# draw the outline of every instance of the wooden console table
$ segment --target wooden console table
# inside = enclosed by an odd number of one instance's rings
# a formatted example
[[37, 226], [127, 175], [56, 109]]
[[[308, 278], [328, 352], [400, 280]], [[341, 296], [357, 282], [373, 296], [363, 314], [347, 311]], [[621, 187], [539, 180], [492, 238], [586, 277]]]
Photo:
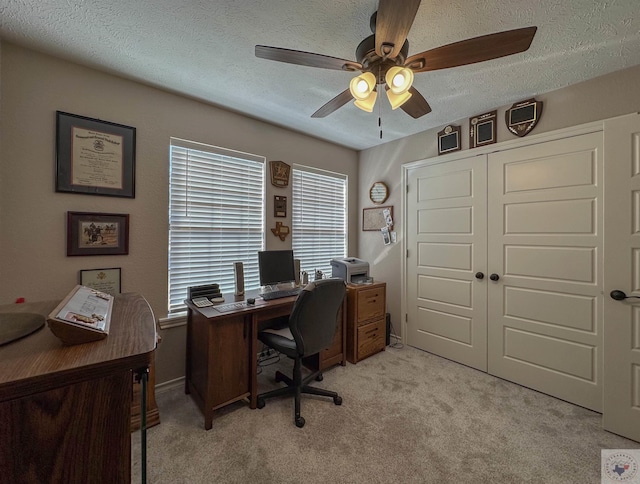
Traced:
[[[4, 482], [36, 483], [53, 482], [92, 482], [131, 483], [131, 437], [130, 432], [132, 388], [132, 371], [144, 370], [151, 364], [156, 342], [156, 331], [153, 313], [146, 300], [137, 293], [116, 295], [108, 337], [102, 340], [73, 346], [64, 346], [47, 326], [24, 338], [0, 347], [0, 479]], [[57, 305], [59, 301], [0, 306], [0, 313], [29, 312], [47, 316]]]

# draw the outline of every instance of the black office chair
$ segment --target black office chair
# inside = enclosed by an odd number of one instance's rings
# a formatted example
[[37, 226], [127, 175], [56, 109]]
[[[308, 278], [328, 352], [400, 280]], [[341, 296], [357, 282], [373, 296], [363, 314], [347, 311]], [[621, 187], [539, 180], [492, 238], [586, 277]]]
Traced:
[[342, 399], [337, 393], [309, 386], [309, 382], [314, 379], [322, 380], [321, 371], [316, 371], [302, 380], [302, 359], [315, 354], [331, 346], [337, 327], [337, 315], [344, 298], [346, 289], [345, 282], [340, 279], [325, 279], [310, 283], [300, 292], [290, 315], [288, 332], [276, 331], [267, 329], [258, 333], [258, 339], [268, 346], [294, 360], [293, 379], [277, 371], [275, 378], [277, 382], [284, 381], [287, 386], [257, 396], [257, 406], [262, 409], [267, 398], [289, 394], [295, 394], [295, 423], [297, 427], [303, 427], [306, 421], [300, 414], [300, 395], [304, 393], [332, 397], [335, 405], [342, 405]]

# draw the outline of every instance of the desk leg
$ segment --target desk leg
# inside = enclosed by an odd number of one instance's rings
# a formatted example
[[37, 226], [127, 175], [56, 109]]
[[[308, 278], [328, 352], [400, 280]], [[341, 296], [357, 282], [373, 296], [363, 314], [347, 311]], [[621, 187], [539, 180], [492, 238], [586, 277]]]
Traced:
[[250, 366], [250, 409], [257, 409], [257, 353], [258, 341], [257, 337], [258, 331], [258, 318], [255, 312], [251, 317], [251, 331], [249, 350]]
[[141, 424], [140, 428], [141, 436], [141, 480], [142, 484], [146, 484], [147, 462], [147, 414], [147, 388], [149, 372], [149, 368], [147, 367], [136, 370], [136, 379], [142, 384], [141, 393]]
[[192, 310], [188, 307], [187, 317], [186, 340], [186, 350], [185, 373], [185, 394], [190, 394], [189, 384], [191, 377], [191, 363], [192, 351], [191, 347], [192, 317]]

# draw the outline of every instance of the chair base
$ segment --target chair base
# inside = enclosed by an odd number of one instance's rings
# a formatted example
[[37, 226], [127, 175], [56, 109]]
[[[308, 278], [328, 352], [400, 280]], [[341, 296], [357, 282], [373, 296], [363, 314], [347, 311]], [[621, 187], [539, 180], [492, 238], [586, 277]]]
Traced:
[[295, 396], [295, 412], [294, 419], [296, 426], [300, 428], [304, 426], [305, 422], [304, 418], [300, 414], [300, 397], [302, 393], [331, 397], [335, 405], [342, 405], [342, 398], [335, 392], [310, 386], [308, 383], [315, 379], [319, 381], [323, 380], [321, 371], [317, 371], [303, 379], [301, 377], [301, 360], [297, 357], [294, 362], [294, 366], [293, 379], [277, 370], [275, 377], [276, 382], [284, 382], [287, 386], [257, 395], [257, 407], [261, 409], [265, 406], [265, 400], [274, 397], [292, 394]]

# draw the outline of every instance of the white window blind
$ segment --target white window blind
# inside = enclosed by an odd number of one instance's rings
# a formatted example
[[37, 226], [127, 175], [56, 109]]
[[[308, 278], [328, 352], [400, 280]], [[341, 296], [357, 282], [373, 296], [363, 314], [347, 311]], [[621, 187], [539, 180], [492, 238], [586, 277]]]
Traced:
[[172, 138], [170, 158], [169, 255], [169, 293], [168, 308], [169, 314], [184, 311], [188, 286], [218, 283], [223, 293], [234, 292], [234, 278], [233, 263], [241, 260], [244, 264], [245, 289], [259, 287], [257, 252], [264, 248], [264, 186], [265, 158], [258, 156]]
[[331, 273], [330, 259], [346, 257], [347, 245], [347, 178], [343, 175], [330, 173], [294, 165], [292, 172], [292, 245], [294, 256], [301, 260], [301, 269], [310, 273], [311, 278], [314, 270], [322, 270], [325, 275], [330, 277]]

